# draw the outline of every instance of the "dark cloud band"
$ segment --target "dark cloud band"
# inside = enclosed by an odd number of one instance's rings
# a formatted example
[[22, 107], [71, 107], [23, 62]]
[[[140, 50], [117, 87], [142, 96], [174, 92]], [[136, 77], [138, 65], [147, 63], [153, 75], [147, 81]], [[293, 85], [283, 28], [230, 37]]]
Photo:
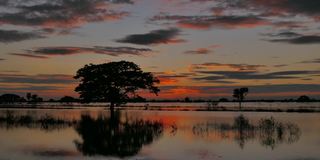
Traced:
[[34, 32], [25, 32], [14, 30], [1, 30], [0, 28], [0, 43], [7, 43], [18, 42], [20, 41], [34, 39], [43, 38], [43, 37], [40, 33]]
[[[25, 26], [35, 26], [45, 28], [70, 28], [77, 27], [83, 24], [91, 22], [95, 22], [113, 20], [120, 19], [128, 15], [128, 12], [120, 11], [114, 11], [111, 4], [114, 3], [130, 4], [134, 3], [130, 0], [54, 0], [46, 1], [24, 0], [22, 4], [19, 0], [14, 0], [10, 1], [4, 1], [0, 3], [0, 7], [5, 9], [0, 10], [0, 24], [5, 24]], [[6, 10], [13, 10], [16, 12], [6, 12]]]
[[178, 39], [175, 38], [180, 34], [180, 30], [176, 28], [171, 28], [169, 29], [155, 30], [145, 34], [137, 34], [129, 35], [124, 38], [115, 41], [117, 42], [124, 43], [128, 43], [142, 45], [164, 44], [175, 43], [184, 42], [184, 40]]
[[128, 55], [140, 56], [144, 56], [154, 51], [148, 48], [143, 48], [123, 47], [117, 47], [99, 46], [95, 46], [93, 47], [46, 47], [38, 48], [31, 50], [26, 50], [26, 53], [11, 53], [11, 55], [27, 57], [32, 58], [41, 58], [41, 59], [45, 58], [49, 58], [49, 56], [61, 56], [68, 55], [81, 54], [88, 53], [101, 54], [113, 56]]

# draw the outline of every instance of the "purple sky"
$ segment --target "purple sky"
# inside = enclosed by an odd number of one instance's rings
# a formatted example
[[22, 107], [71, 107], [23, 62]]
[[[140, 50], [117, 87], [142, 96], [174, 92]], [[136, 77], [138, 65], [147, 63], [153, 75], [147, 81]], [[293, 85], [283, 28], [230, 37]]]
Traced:
[[158, 97], [148, 98], [182, 98], [186, 96], [197, 98], [212, 98], [231, 97], [232, 89], [241, 86], [249, 87], [250, 91], [249, 97], [253, 99], [260, 98], [268, 99], [295, 98], [304, 94], [314, 98], [320, 98], [320, 31], [320, 1], [309, 0], [163, 0], [1, 0], [0, 4], [0, 93], [14, 93], [23, 95], [27, 92], [35, 93], [47, 98], [57, 98], [65, 95], [78, 96], [73, 90], [77, 83], [72, 77], [79, 68], [90, 63], [98, 64], [113, 61], [125, 60], [137, 63], [143, 70], [152, 72], [161, 79], [161, 91]]

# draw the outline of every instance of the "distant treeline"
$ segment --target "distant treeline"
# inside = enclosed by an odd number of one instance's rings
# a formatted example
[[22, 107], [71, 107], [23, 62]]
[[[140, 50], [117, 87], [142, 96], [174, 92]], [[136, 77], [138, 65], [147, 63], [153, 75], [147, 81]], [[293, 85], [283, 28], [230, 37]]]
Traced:
[[[46, 102], [46, 103], [50, 102], [71, 103], [79, 103], [83, 102], [80, 99], [69, 96], [63, 96], [62, 98], [58, 99], [53, 99], [45, 100], [41, 97], [36, 94], [27, 93], [25, 97], [20, 96], [15, 94], [2, 94], [0, 97], [0, 104], [13, 104], [20, 103], [37, 104], [42, 102]], [[188, 103], [209, 102], [237, 102], [239, 101], [233, 99], [221, 98], [217, 100], [195, 99], [194, 99], [187, 97], [183, 99], [158, 99], [148, 100], [144, 98], [140, 97], [136, 97], [125, 101], [128, 102], [183, 102]], [[261, 100], [244, 100], [244, 102], [320, 102], [320, 99], [313, 99], [305, 95], [303, 95], [295, 99], [271, 100], [259, 99]], [[96, 101], [99, 102], [106, 102], [104, 101]]]
[[76, 98], [74, 98], [70, 96], [65, 96], [57, 100], [51, 99], [50, 99], [47, 101], [46, 101], [41, 97], [36, 94], [27, 93], [25, 97], [20, 96], [15, 94], [4, 94], [0, 96], [0, 104], [5, 104], [22, 103], [35, 104], [43, 102], [58, 102], [65, 103], [80, 102], [80, 100]]
[[[238, 102], [238, 100], [232, 99], [231, 100], [227, 98], [221, 98], [217, 100], [213, 100], [197, 99], [192, 99], [188, 97], [187, 97], [183, 99], [173, 99], [167, 100], [169, 99], [157, 100], [147, 100], [144, 102], [188, 102], [192, 103], [203, 102]], [[275, 100], [266, 99], [250, 100], [243, 100], [243, 102], [320, 102], [320, 99], [313, 99], [305, 95], [303, 95], [295, 99], [291, 99]]]

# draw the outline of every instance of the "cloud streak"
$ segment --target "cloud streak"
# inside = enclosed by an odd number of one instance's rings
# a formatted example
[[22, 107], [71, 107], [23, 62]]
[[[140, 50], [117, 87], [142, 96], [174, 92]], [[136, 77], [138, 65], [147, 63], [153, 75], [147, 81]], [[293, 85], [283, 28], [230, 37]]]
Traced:
[[130, 55], [139, 56], [144, 56], [154, 51], [148, 48], [143, 48], [123, 47], [117, 47], [99, 46], [95, 46], [93, 47], [43, 47], [30, 50], [26, 50], [26, 53], [11, 53], [11, 55], [26, 57], [32, 58], [36, 58], [45, 59], [50, 57], [51, 56], [62, 56], [80, 54], [90, 53], [107, 55], [112, 56]]
[[11, 93], [18, 94], [24, 96], [28, 92], [34, 92], [41, 95], [43, 97], [61, 97], [61, 95], [68, 95], [77, 96], [77, 94], [73, 92], [73, 88], [75, 87], [77, 82], [73, 77], [73, 75], [61, 74], [36, 74], [32, 75], [22, 74], [18, 74], [13, 72], [11, 73], [0, 73], [0, 94], [7, 93]]
[[298, 33], [290, 31], [284, 31], [286, 32], [282, 32], [274, 34], [270, 33], [264, 34], [261, 35], [271, 37], [271, 39], [266, 39], [267, 41], [272, 42], [280, 42], [294, 44], [316, 44], [320, 43], [320, 36], [316, 34], [312, 35], [305, 35]]
[[[190, 14], [186, 15], [173, 13], [162, 12], [154, 16], [149, 20], [152, 22], [163, 22], [164, 25], [172, 24], [176, 24], [177, 26], [191, 29], [206, 30], [214, 28], [228, 29], [249, 28], [253, 28], [261, 26], [270, 26], [277, 29], [281, 28], [292, 29], [311, 29], [310, 23], [316, 24], [320, 18], [320, 2], [312, 0], [235, 0], [188, 0], [190, 1], [180, 3], [181, 6], [189, 6], [190, 4], [195, 6], [193, 9], [200, 5], [207, 9], [198, 11], [198, 13], [206, 13], [203, 15], [196, 14], [194, 15]], [[302, 18], [296, 18], [298, 17], [304, 17]]]
[[211, 81], [213, 82], [217, 80], [264, 80], [285, 79], [293, 79], [302, 78], [306, 76], [314, 76], [320, 74], [320, 71], [312, 70], [304, 70], [300, 71], [284, 71], [278, 72], [262, 73], [255, 71], [245, 71], [241, 72], [237, 71], [198, 71], [197, 73], [205, 74], [211, 76], [205, 76], [197, 78], [193, 78], [194, 80]]
[[243, 64], [232, 64], [214, 63], [204, 63], [202, 64], [192, 64], [189, 68], [189, 70], [194, 71], [206, 70], [219, 69], [230, 69], [238, 71], [255, 71], [261, 68], [267, 67], [265, 65], [261, 65]]
[[304, 61], [298, 62], [301, 63], [309, 64], [312, 63], [310, 64], [315, 63], [319, 63], [320, 65], [320, 58], [318, 58], [316, 59]]
[[151, 18], [150, 21], [155, 22], [172, 22], [176, 23], [177, 26], [185, 28], [194, 29], [203, 29], [218, 28], [225, 29], [246, 28], [252, 28], [257, 26], [261, 26], [269, 24], [268, 20], [252, 15], [244, 16], [226, 15], [220, 16], [210, 15], [194, 16], [172, 15], [163, 14], [159, 14]]
[[8, 53], [11, 55], [17, 56], [31, 58], [42, 59], [46, 59], [49, 57], [38, 55], [29, 54], [19, 53]]
[[[190, 73], [194, 73], [194, 76], [189, 78], [194, 81], [199, 81], [209, 83], [218, 83], [225, 84], [238, 83], [243, 80], [251, 81], [262, 80], [286, 80], [291, 79], [296, 80], [308, 77], [313, 77], [319, 75], [320, 71], [316, 70], [292, 70], [286, 71], [270, 72], [266, 72], [262, 70], [268, 67], [264, 65], [242, 64], [234, 64], [212, 63], [204, 63], [202, 64], [193, 64], [189, 66]], [[276, 65], [272, 67], [284, 67], [288, 65]], [[305, 63], [314, 62], [318, 62], [316, 58], [314, 61], [304, 61]]]
[[303, 15], [312, 17], [316, 17], [320, 15], [320, 3], [319, 1], [309, 0], [271, 0], [267, 1], [245, 0], [232, 1], [224, 0], [220, 0], [220, 1], [229, 7], [236, 8], [249, 9], [257, 11], [264, 12], [265, 14], [263, 15], [268, 15], [272, 16], [276, 15], [280, 16], [287, 15]]
[[27, 40], [42, 38], [45, 38], [40, 33], [34, 32], [25, 32], [14, 30], [1, 30], [0, 28], [0, 43], [9, 43], [22, 41]]
[[148, 33], [142, 34], [137, 34], [129, 35], [121, 39], [117, 40], [116, 41], [116, 42], [123, 43], [128, 43], [142, 45], [153, 45], [162, 44], [181, 43], [186, 41], [184, 40], [175, 38], [180, 34], [181, 31], [179, 29], [175, 28], [170, 28], [168, 29], [154, 30]]
[[207, 48], [199, 48], [195, 50], [190, 50], [183, 52], [186, 54], [202, 55], [209, 54], [213, 52], [213, 51]]
[[270, 42], [282, 42], [292, 44], [320, 44], [320, 36], [316, 35], [302, 35], [304, 36], [300, 36], [292, 38], [275, 39], [267, 40]]
[[[292, 98], [296, 98], [304, 94], [307, 94], [311, 96], [319, 96], [320, 94], [319, 89], [320, 91], [320, 85], [316, 84], [276, 84], [272, 85], [251, 85], [245, 86], [250, 89], [249, 99], [262, 99], [260, 98], [267, 99], [273, 99]], [[239, 85], [217, 86], [175, 86], [164, 86], [160, 87], [163, 93], [159, 96], [163, 96], [165, 98], [183, 98], [187, 96], [193, 98], [222, 98], [220, 97], [232, 98], [232, 93], [234, 88], [244, 87]]]
[[12, 87], [8, 86], [1, 86], [0, 89], [2, 91], [11, 92], [9, 93], [14, 92], [21, 93], [23, 96], [26, 92], [35, 91], [54, 91], [58, 90], [63, 89], [63, 87], [55, 86], [35, 86], [27, 85], [25, 86]]
[[258, 13], [263, 16], [267, 16], [272, 17], [276, 16], [280, 17], [291, 16], [301, 15], [316, 18], [320, 15], [320, 3], [319, 1], [309, 0], [267, 0], [269, 1], [261, 0], [260, 1], [254, 0], [238, 0], [234, 1], [230, 0], [189, 0], [192, 2], [197, 2], [201, 3], [208, 2], [213, 2], [219, 7], [213, 7], [213, 9], [224, 10], [222, 11], [229, 10], [234, 10]]
[[179, 81], [182, 80], [189, 78], [195, 75], [194, 73], [182, 73], [166, 72], [154, 72], [154, 74], [158, 77], [160, 81], [160, 85], [164, 86], [165, 85], [169, 85], [178, 84]]
[[7, 83], [32, 84], [69, 84], [77, 82], [74, 80], [72, 75], [56, 74], [43, 74], [33, 75], [15, 74], [0, 74], [0, 83]]

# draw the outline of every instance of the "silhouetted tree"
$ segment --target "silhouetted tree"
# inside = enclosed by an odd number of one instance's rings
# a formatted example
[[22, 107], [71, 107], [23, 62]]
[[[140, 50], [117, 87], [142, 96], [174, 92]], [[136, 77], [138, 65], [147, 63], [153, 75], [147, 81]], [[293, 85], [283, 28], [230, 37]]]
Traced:
[[302, 96], [300, 96], [297, 100], [297, 102], [310, 102], [311, 100], [308, 96], [304, 95]]
[[31, 93], [27, 93], [26, 96], [28, 102], [32, 101], [31, 100], [32, 94]]
[[146, 99], [140, 96], [136, 96], [134, 97], [129, 99], [128, 102], [146, 102]]
[[148, 89], [152, 93], [157, 94], [160, 90], [154, 84], [161, 82], [156, 78], [149, 72], [143, 72], [138, 65], [132, 62], [122, 61], [118, 62], [113, 62], [95, 65], [94, 64], [86, 65], [82, 68], [78, 70], [76, 75], [74, 78], [80, 80], [80, 84], [76, 87], [75, 91], [80, 93], [80, 99], [84, 102], [105, 101], [110, 102], [110, 108], [113, 113], [115, 104], [117, 105], [125, 102], [131, 97], [137, 96], [136, 91], [140, 89]]
[[25, 100], [24, 98], [19, 96], [20, 95], [12, 94], [4, 94], [0, 96], [0, 103], [9, 103], [7, 104], [19, 102], [24, 102]]
[[191, 99], [189, 97], [185, 97], [184, 101], [187, 102], [191, 102]]
[[226, 98], [221, 98], [220, 97], [219, 102], [227, 102], [230, 101]]
[[69, 96], [66, 96], [62, 97], [59, 101], [63, 103], [67, 103], [78, 102], [76, 101], [78, 100], [73, 97]]
[[239, 107], [241, 111], [241, 104], [247, 94], [248, 94], [249, 90], [248, 88], [240, 88], [238, 89], [234, 89], [233, 92], [233, 96], [235, 99], [236, 97], [239, 103]]
[[51, 98], [50, 100], [49, 98], [49, 102], [55, 102], [56, 100]]
[[44, 99], [40, 97], [36, 94], [32, 94], [34, 95], [31, 95], [31, 101], [29, 102], [34, 103], [42, 102], [43, 100]]

